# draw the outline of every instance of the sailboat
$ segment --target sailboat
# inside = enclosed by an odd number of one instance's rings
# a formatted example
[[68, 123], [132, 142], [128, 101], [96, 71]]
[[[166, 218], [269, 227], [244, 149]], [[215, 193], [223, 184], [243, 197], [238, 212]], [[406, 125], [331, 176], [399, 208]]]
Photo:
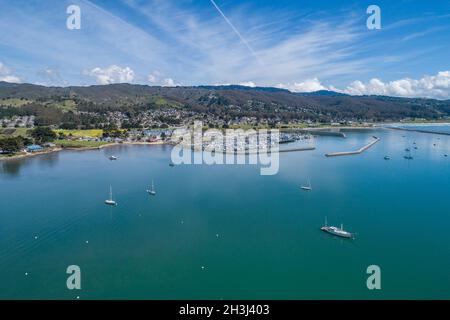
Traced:
[[118, 205], [116, 201], [113, 200], [112, 188], [110, 185], [110, 196], [108, 200], [105, 200], [105, 204], [108, 205], [112, 206], [116, 206]]
[[312, 187], [311, 182], [312, 181], [308, 180], [308, 185], [306, 186], [301, 186], [301, 189], [305, 191], [312, 191]]
[[154, 183], [152, 179], [152, 184], [151, 189], [148, 189], [147, 192], [149, 195], [155, 196], [156, 194], [155, 188], [154, 187]]
[[332, 226], [328, 226], [327, 223], [327, 219], [325, 216], [325, 226], [321, 227], [321, 230], [328, 233], [339, 237], [348, 238], [354, 238], [354, 234], [351, 233], [344, 230], [343, 225], [342, 223], [340, 228]]

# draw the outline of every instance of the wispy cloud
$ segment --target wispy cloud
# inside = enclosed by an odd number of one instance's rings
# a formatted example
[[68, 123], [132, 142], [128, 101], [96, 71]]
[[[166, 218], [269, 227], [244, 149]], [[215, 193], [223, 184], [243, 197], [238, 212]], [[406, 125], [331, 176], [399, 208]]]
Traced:
[[[190, 0], [120, 0], [113, 2], [90, 0], [41, 1], [31, 6], [27, 0], [6, 1], [0, 0], [3, 9], [0, 13], [0, 29], [15, 31], [0, 33], [1, 61], [9, 67], [9, 73], [0, 75], [11, 80], [24, 80], [34, 82], [79, 84], [110, 83], [121, 81], [159, 85], [190, 85], [224, 83], [240, 83], [249, 85], [270, 86], [282, 85], [296, 90], [329, 87], [318, 80], [344, 88], [356, 79], [366, 83], [373, 78], [384, 78], [387, 83], [400, 74], [419, 77], [428, 70], [412, 70], [412, 60], [415, 64], [449, 48], [444, 41], [431, 43], [427, 46], [414, 47], [414, 39], [438, 32], [442, 25], [432, 25], [426, 30], [420, 27], [425, 20], [433, 19], [431, 15], [411, 17], [388, 24], [379, 32], [370, 32], [365, 27], [365, 12], [358, 14], [351, 10], [324, 12], [320, 10], [305, 10], [299, 4], [295, 10], [281, 6], [262, 6], [256, 1], [239, 2], [230, 0], [226, 3], [211, 0], [200, 3]], [[82, 11], [82, 29], [71, 31], [65, 27], [66, 7], [70, 4], [79, 4]], [[436, 66], [429, 71], [446, 70], [446, 66]], [[444, 22], [444, 15], [435, 19]], [[443, 32], [434, 36], [442, 36]]]
[[239, 38], [242, 42], [256, 58], [258, 58], [256, 53], [253, 49], [248, 42], [241, 34], [237, 29], [231, 22], [227, 17], [216, 3], [214, 0], [210, 0], [210, 1], [217, 10], [219, 13], [230, 27]]
[[423, 31], [412, 33], [402, 38], [402, 41], [408, 41], [421, 37], [425, 36], [432, 33], [444, 30], [444, 28], [442, 27], [435, 27]]
[[[134, 0], [124, 0], [125, 4], [148, 19], [149, 23], [156, 26], [160, 36], [177, 48], [178, 59], [173, 59], [172, 70], [166, 71], [173, 74], [179, 62], [186, 74], [176, 74], [177, 79], [183, 79], [183, 83], [205, 83], [205, 79], [210, 83], [236, 83], [252, 81], [262, 85], [274, 85], [283, 81], [296, 81], [309, 78], [335, 76], [363, 71], [365, 66], [376, 58], [356, 57], [355, 45], [362, 36], [356, 23], [360, 21], [350, 17], [335, 17], [310, 20], [307, 27], [286, 25], [288, 12], [272, 12], [269, 20], [266, 13], [231, 11], [227, 15], [211, 16], [208, 11], [200, 12], [182, 8], [179, 2], [154, 0], [149, 2]], [[227, 22], [239, 20], [240, 26], [231, 25], [234, 32], [229, 32], [230, 24], [223, 24], [220, 20], [225, 18]], [[237, 46], [235, 33], [243, 43], [252, 43], [252, 46]], [[247, 30], [245, 39], [237, 29]], [[255, 54], [249, 55], [248, 51]]]

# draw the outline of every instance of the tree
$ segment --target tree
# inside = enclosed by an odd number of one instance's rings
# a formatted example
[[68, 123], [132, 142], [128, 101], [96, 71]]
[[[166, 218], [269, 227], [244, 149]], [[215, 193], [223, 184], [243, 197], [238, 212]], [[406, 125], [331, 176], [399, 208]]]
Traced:
[[41, 144], [53, 141], [58, 137], [54, 131], [47, 127], [38, 127], [30, 131], [30, 136], [34, 139], [35, 143]]
[[24, 148], [25, 140], [25, 139], [20, 136], [18, 137], [0, 139], [0, 150], [1, 150], [5, 153], [14, 153], [18, 152]]

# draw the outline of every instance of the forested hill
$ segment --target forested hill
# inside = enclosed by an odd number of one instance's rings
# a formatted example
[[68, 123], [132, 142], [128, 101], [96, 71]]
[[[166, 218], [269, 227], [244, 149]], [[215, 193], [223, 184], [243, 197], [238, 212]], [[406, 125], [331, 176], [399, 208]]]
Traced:
[[285, 89], [235, 86], [161, 87], [125, 84], [100, 85], [85, 87], [48, 87], [29, 84], [15, 84], [0, 82], [0, 116], [13, 113], [22, 108], [35, 110], [45, 108], [47, 113], [56, 112], [86, 111], [101, 113], [112, 111], [118, 111], [135, 113], [144, 110], [167, 108], [176, 108], [211, 114], [256, 116], [260, 118], [280, 117], [284, 119], [315, 120], [323, 121], [356, 119], [374, 121], [397, 120], [408, 118], [416, 118], [437, 119], [450, 116], [450, 100], [443, 101], [439, 100], [414, 98], [400, 98], [381, 96], [351, 96], [329, 91], [320, 91], [313, 93], [293, 93]]

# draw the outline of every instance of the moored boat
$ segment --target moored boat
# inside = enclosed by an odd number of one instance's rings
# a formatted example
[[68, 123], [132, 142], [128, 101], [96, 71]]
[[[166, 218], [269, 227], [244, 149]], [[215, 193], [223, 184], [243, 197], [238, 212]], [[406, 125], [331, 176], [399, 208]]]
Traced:
[[352, 239], [354, 238], [354, 234], [344, 230], [342, 223], [340, 228], [332, 226], [328, 226], [327, 224], [327, 220], [325, 217], [325, 226], [321, 227], [321, 230], [328, 233], [339, 237]]

